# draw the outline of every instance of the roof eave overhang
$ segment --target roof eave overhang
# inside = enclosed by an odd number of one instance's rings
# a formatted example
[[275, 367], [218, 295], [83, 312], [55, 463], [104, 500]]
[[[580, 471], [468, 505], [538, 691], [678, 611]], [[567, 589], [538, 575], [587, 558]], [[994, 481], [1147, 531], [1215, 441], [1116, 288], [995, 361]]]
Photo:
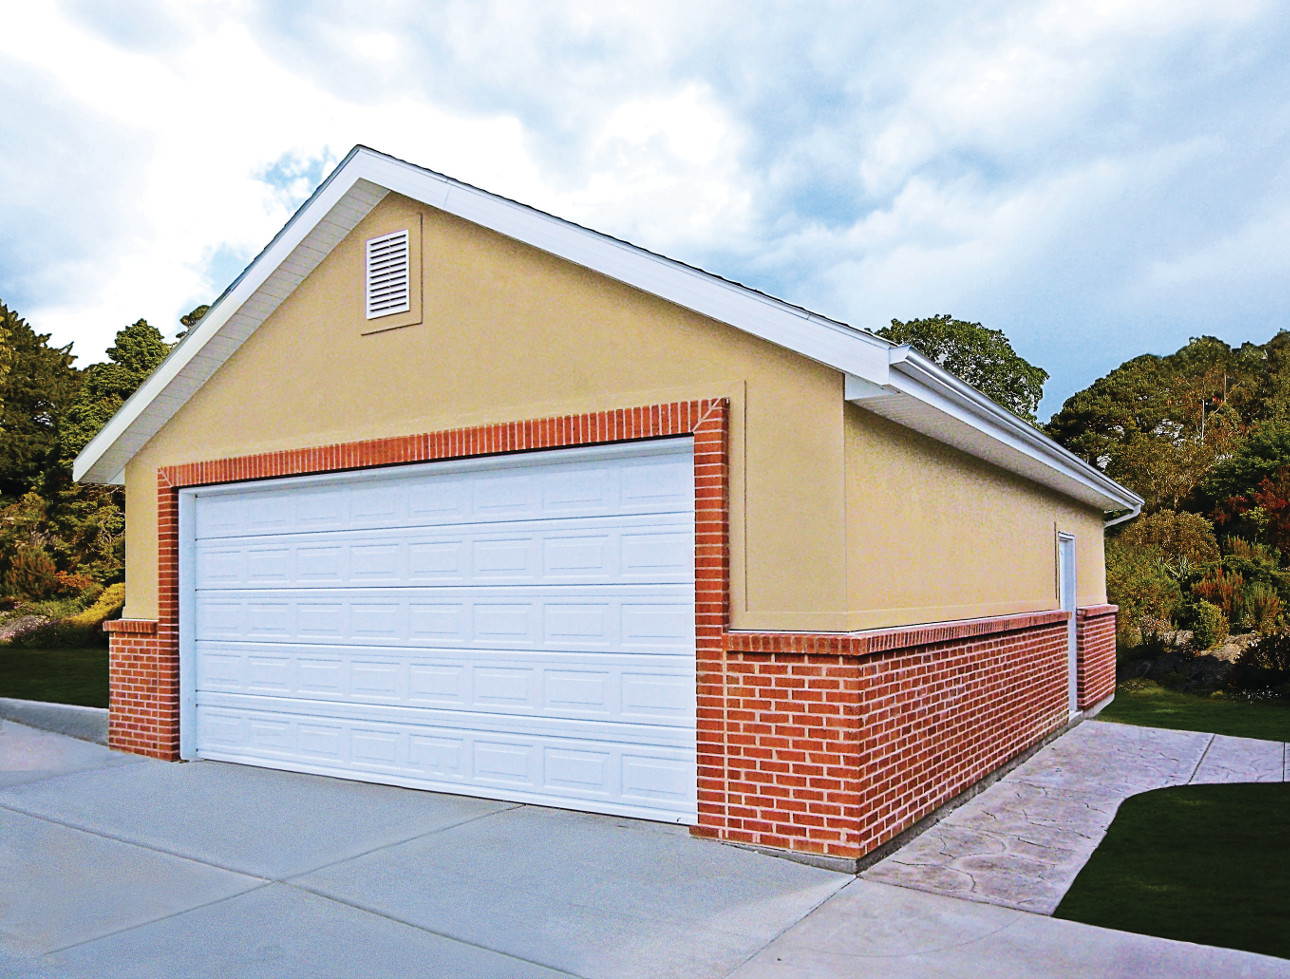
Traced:
[[885, 363], [889, 344], [865, 332], [629, 244], [360, 146], [348, 155], [165, 360], [76, 458], [73, 474], [76, 480], [105, 483], [120, 482], [127, 463], [331, 251], [389, 192], [395, 192], [487, 228], [834, 367], [870, 372]]
[[686, 265], [359, 145], [354, 148], [74, 461], [74, 479], [119, 484], [131, 459], [388, 193], [395, 192], [544, 251], [836, 369], [846, 376], [846, 399], [898, 423], [1103, 510], [1139, 512], [1142, 500], [909, 347], [895, 347], [878, 337]]
[[894, 422], [1107, 513], [1136, 515], [1142, 507], [1142, 499], [1000, 406], [907, 345], [890, 349], [886, 371], [867, 377], [849, 373], [845, 386], [846, 400]]

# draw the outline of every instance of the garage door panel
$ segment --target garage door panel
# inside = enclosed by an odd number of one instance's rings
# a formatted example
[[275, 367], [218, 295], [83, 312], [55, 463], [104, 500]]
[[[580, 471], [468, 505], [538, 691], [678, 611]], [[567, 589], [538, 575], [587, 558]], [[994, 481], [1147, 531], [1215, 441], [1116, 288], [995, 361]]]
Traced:
[[[306, 484], [276, 497], [250, 486], [246, 491], [206, 497], [195, 519], [195, 540], [258, 535], [450, 526], [458, 524], [557, 518], [611, 516], [627, 511], [639, 514], [693, 512], [693, 465], [684, 453], [634, 457], [611, 454], [604, 463], [589, 462], [586, 453], [551, 453], [549, 461], [519, 469], [471, 467], [455, 471], [442, 464], [373, 471], [367, 479]], [[558, 461], [565, 454], [579, 457], [577, 461]], [[421, 474], [414, 483], [408, 480], [408, 473]]]
[[578, 600], [555, 598], [567, 592], [538, 589], [358, 589], [329, 593], [276, 591], [198, 592], [194, 604], [198, 635], [211, 639], [256, 640], [284, 643], [330, 640], [362, 645], [455, 646], [548, 649], [552, 651], [614, 649], [693, 656], [692, 585], [577, 588]]
[[545, 651], [471, 651], [467, 658], [454, 649], [418, 653], [405, 649], [356, 650], [351, 647], [296, 646], [271, 647], [266, 644], [201, 642], [198, 646], [196, 685], [200, 705], [216, 694], [265, 694], [320, 702], [351, 701], [359, 703], [605, 720], [690, 727], [693, 723], [696, 702], [693, 686], [667, 657], [621, 654], [610, 659], [582, 654], [553, 655]]
[[348, 723], [360, 726], [367, 722], [414, 728], [429, 725], [441, 730], [463, 730], [488, 731], [513, 737], [525, 736], [561, 738], [595, 743], [632, 741], [640, 745], [683, 747], [694, 743], [695, 735], [691, 727], [682, 724], [628, 722], [624, 720], [572, 717], [489, 709], [483, 704], [478, 709], [464, 710], [386, 703], [363, 703], [243, 693], [223, 693], [204, 691], [197, 703], [199, 723], [204, 716], [225, 712], [238, 712], [254, 718], [300, 718]]
[[508, 524], [503, 532], [494, 525], [475, 524], [449, 530], [373, 530], [320, 534], [296, 534], [234, 542], [226, 537], [196, 542], [196, 589], [204, 591], [269, 586], [300, 588], [492, 584], [539, 585], [543, 584], [676, 583], [693, 580], [693, 521], [687, 514], [580, 521], [576, 530], [557, 522]]
[[186, 685], [184, 755], [681, 822], [696, 817], [696, 733], [693, 461], [689, 439], [670, 442], [556, 451], [181, 491], [181, 524], [189, 528], [184, 546], [181, 679]]
[[472, 793], [540, 803], [571, 804], [591, 802], [601, 811], [658, 818], [659, 809], [692, 813], [696, 804], [691, 748], [683, 746], [647, 746], [635, 741], [595, 741], [529, 733], [336, 719], [329, 721], [287, 714], [249, 716], [244, 713], [212, 709], [201, 718], [205, 758], [256, 763], [277, 761], [277, 767], [452, 791], [469, 788]]

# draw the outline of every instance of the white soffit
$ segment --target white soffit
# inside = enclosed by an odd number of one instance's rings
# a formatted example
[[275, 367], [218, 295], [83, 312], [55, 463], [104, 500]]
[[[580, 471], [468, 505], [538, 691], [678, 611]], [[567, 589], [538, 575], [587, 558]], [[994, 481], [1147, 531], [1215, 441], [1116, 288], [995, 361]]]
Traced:
[[837, 369], [847, 376], [848, 399], [926, 435], [1104, 509], [1134, 509], [1141, 500], [924, 357], [870, 334], [702, 271], [364, 147], [357, 145], [75, 460], [74, 478], [92, 482], [121, 482], [127, 463], [331, 251], [390, 192], [395, 192], [537, 248]]

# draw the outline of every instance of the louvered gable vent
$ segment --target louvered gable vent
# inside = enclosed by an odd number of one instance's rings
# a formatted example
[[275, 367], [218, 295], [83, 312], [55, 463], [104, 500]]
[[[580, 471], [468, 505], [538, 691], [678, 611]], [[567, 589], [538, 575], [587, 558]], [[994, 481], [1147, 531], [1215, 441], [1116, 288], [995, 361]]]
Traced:
[[368, 240], [366, 244], [366, 318], [372, 319], [392, 314], [407, 312], [410, 308], [410, 264], [409, 231], [403, 230]]

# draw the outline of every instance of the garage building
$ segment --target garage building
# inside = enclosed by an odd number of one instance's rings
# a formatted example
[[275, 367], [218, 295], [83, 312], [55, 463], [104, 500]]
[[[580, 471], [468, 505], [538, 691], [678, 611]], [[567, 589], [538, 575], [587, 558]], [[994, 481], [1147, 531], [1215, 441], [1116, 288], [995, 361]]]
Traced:
[[1105, 603], [1103, 526], [1136, 514], [1142, 500], [914, 351], [620, 241], [359, 146], [353, 150], [76, 460], [76, 478], [127, 487], [127, 606], [111, 630], [111, 746], [166, 759], [206, 758], [685, 824], [693, 833], [853, 865], [1000, 766], [1112, 696], [1115, 609]]

